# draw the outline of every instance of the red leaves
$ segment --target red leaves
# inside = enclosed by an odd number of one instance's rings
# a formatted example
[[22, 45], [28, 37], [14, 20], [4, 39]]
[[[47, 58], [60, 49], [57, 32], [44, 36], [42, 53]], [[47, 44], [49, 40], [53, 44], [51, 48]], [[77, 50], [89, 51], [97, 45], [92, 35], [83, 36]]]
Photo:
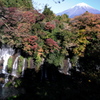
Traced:
[[3, 24], [4, 26], [4, 23], [2, 19], [0, 19], [0, 28]]
[[27, 36], [27, 37], [23, 39], [24, 49], [24, 50], [30, 54], [31, 56], [32, 52], [33, 52], [37, 50], [38, 48], [38, 44], [37, 43], [38, 37], [36, 36]]
[[51, 30], [55, 28], [55, 25], [49, 22], [48, 21], [45, 25], [45, 29], [47, 30]]
[[14, 12], [18, 9], [15, 7], [12, 7], [8, 8], [8, 10], [11, 14], [11, 12]]
[[33, 10], [31, 11], [26, 11], [22, 12], [23, 20], [23, 22], [31, 23], [32, 24], [36, 22], [36, 21], [43, 20], [44, 19], [44, 15], [37, 12], [38, 11]]
[[26, 34], [25, 33], [27, 34], [30, 30], [31, 28], [31, 25], [28, 23], [19, 23], [18, 27], [17, 28], [18, 32]]
[[59, 44], [58, 46], [57, 41], [56, 43], [53, 39], [49, 38], [47, 39], [46, 40], [46, 44], [49, 46], [50, 52], [53, 52], [55, 48], [56, 50], [60, 49]]
[[91, 28], [94, 27], [95, 27], [95, 25], [99, 24], [100, 26], [100, 14], [92, 14], [87, 12], [83, 14], [84, 15], [78, 16], [76, 17], [71, 20], [72, 26], [74, 26], [78, 28], [83, 29], [87, 27], [87, 26]]
[[46, 44], [49, 46], [57, 46], [57, 41], [56, 43], [53, 39], [49, 38], [47, 39], [46, 40]]
[[83, 14], [84, 15], [78, 16], [76, 17], [71, 20], [71, 24], [77, 31], [82, 30], [84, 30], [84, 32], [81, 31], [82, 34], [86, 35], [87, 39], [91, 41], [93, 38], [93, 40], [98, 37], [99, 37], [98, 34], [99, 32], [100, 34], [100, 14], [94, 14], [87, 12]]
[[[44, 19], [44, 15], [34, 10], [25, 11], [25, 10], [12, 7], [9, 8], [5, 9], [4, 12], [1, 8], [2, 11], [0, 13], [2, 13], [3, 11], [4, 18], [0, 18], [0, 27], [3, 35], [4, 34], [5, 34], [5, 38], [9, 39], [7, 41], [7, 42], [12, 43], [17, 47], [23, 48], [21, 49], [26, 52], [30, 55], [34, 54], [34, 52], [40, 52], [38, 51], [40, 48], [44, 51], [43, 52], [47, 50], [48, 51], [53, 52], [54, 50], [58, 50], [59, 48], [58, 44], [54, 40], [50, 38], [45, 41], [43, 41], [45, 40], [40, 38], [43, 37], [45, 34], [45, 38], [47, 38], [46, 35], [47, 37], [46, 31], [44, 30], [50, 31], [54, 29], [55, 28], [55, 24], [52, 22], [42, 22], [47, 24], [45, 24], [45, 30], [44, 29], [44, 25], [43, 23], [43, 28], [42, 25], [42, 24], [38, 27], [39, 26], [35, 27], [32, 26], [39, 22], [43, 20]], [[38, 30], [37, 36], [33, 35], [29, 35], [32, 34], [33, 34], [33, 28], [37, 30]], [[41, 32], [41, 26], [42, 28], [43, 30]], [[40, 37], [38, 40], [38, 36]], [[34, 34], [36, 34], [35, 31]], [[39, 31], [38, 29], [39, 28]], [[45, 47], [47, 48], [44, 48]]]
[[23, 15], [23, 21], [29, 23], [35, 23], [35, 14], [33, 12], [29, 11], [24, 11], [22, 17]]
[[33, 49], [35, 52], [37, 50], [38, 46], [37, 42], [36, 44], [35, 42], [34, 45], [29, 48]]
[[39, 13], [38, 12], [38, 16], [36, 16], [36, 21], [42, 21], [44, 19], [44, 15]]
[[30, 43], [34, 43], [38, 38], [37, 36], [31, 36], [24, 38], [24, 41], [26, 41]]
[[[9, 7], [11, 8], [8, 8], [3, 11], [3, 9], [0, 10], [2, 10], [1, 13], [3, 13], [4, 19], [3, 17], [3, 22], [9, 26], [9, 28], [12, 27], [17, 27], [15, 28], [19, 31], [20, 28], [20, 33], [22, 28], [22, 33], [30, 29], [32, 25], [33, 24], [37, 21], [44, 19], [43, 15], [34, 10], [26, 11], [24, 11], [20, 9], [13, 7]], [[2, 22], [1, 25], [3, 24]]]

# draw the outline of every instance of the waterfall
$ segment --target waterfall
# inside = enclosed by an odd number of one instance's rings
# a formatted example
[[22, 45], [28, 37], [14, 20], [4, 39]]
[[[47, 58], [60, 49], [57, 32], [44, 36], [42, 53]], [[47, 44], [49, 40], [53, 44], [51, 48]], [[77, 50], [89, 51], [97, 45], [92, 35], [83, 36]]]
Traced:
[[26, 65], [26, 61], [25, 57], [23, 61], [22, 72], [22, 78], [24, 76], [24, 72]]
[[19, 55], [18, 55], [15, 60], [13, 64], [12, 70], [12, 74], [11, 75], [13, 76], [18, 77], [17, 73], [18, 63], [18, 58], [21, 56]]
[[68, 66], [70, 70], [72, 67], [72, 65], [70, 61], [70, 58], [68, 58]]
[[47, 70], [45, 66], [43, 65], [45, 61], [44, 57], [43, 59], [42, 57], [41, 68], [41, 80], [42, 80], [44, 79], [42, 78], [47, 79]]
[[7, 65], [9, 57], [13, 55], [14, 53], [14, 49], [13, 49], [8, 46], [4, 46], [4, 44], [0, 50], [0, 60], [3, 59], [3, 66], [2, 73], [6, 74], [7, 72]]
[[80, 69], [80, 65], [78, 61], [77, 62], [76, 67], [76, 71], [78, 72], [82, 71]]
[[70, 61], [70, 58], [68, 58], [64, 60], [64, 66], [63, 67], [58, 69], [59, 72], [64, 74], [67, 75], [71, 75], [70, 70], [72, 67], [72, 65]]
[[9, 74], [6, 74], [5, 76], [4, 85], [3, 83], [2, 87], [5, 87], [5, 84], [9, 81], [8, 76], [9, 78]]
[[99, 71], [100, 69], [100, 65], [96, 65], [96, 70]]
[[70, 75], [69, 71], [72, 67], [72, 65], [70, 61], [70, 58], [68, 58], [68, 66], [67, 71], [67, 75]]

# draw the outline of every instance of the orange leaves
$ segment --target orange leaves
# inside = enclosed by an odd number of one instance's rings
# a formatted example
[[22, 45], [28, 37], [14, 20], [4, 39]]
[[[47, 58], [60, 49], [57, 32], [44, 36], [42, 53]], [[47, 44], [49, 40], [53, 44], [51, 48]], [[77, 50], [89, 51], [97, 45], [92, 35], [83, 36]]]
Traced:
[[42, 54], [42, 57], [44, 52], [43, 48], [40, 47], [38, 50], [38, 55], [41, 56]]

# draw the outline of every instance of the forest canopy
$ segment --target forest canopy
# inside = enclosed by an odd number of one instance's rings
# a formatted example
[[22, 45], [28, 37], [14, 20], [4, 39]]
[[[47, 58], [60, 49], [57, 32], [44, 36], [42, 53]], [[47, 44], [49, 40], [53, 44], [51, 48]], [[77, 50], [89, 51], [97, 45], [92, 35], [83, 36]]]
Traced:
[[32, 5], [31, 0], [5, 0], [1, 0], [0, 3], [0, 40], [1, 44], [5, 44], [9, 45], [14, 48], [18, 48], [22, 50], [22, 54], [32, 57], [35, 61], [37, 68], [39, 67], [41, 62], [44, 57], [48, 63], [53, 64], [56, 66], [58, 66], [62, 67], [64, 62], [62, 61], [67, 58], [65, 57], [68, 56], [71, 60], [74, 67], [76, 63], [74, 57], [82, 58], [79, 60], [81, 61], [87, 57], [91, 58], [91, 63], [92, 61], [97, 56], [98, 60], [92, 63], [90, 67], [96, 67], [95, 64], [100, 64], [99, 61], [100, 58], [98, 54], [100, 50], [100, 45], [99, 47], [100, 39], [100, 15], [98, 14], [92, 14], [88, 12], [85, 13], [72, 19], [68, 18], [68, 15], [65, 14], [61, 16], [56, 16], [50, 9], [47, 5], [45, 7], [43, 12], [41, 13], [34, 9]]
[[24, 8], [28, 9], [32, 9], [33, 7], [32, 0], [0, 0], [0, 5], [2, 5], [8, 7], [14, 7], [19, 8], [20, 7], [26, 9]]

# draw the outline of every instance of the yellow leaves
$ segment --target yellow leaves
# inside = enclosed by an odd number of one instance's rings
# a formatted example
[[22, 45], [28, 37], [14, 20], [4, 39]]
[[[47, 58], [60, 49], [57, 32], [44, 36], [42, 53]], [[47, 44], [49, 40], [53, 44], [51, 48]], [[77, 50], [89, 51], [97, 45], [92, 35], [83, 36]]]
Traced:
[[86, 39], [81, 38], [83, 39], [79, 38], [78, 41], [78, 43], [84, 43], [84, 40]]
[[86, 48], [86, 45], [79, 45], [79, 46], [73, 49], [73, 52], [78, 55], [81, 56], [83, 56], [84, 52]]
[[79, 34], [81, 35], [85, 32], [87, 31], [85, 29], [81, 29], [80, 31], [79, 29]]
[[80, 32], [79, 35], [79, 36], [76, 41], [77, 44], [82, 45], [82, 44], [85, 45], [89, 43], [88, 39], [87, 41], [87, 36], [83, 36]]
[[73, 48], [73, 52], [79, 56], [84, 56], [84, 52], [86, 48], [86, 45], [81, 45], [79, 46], [74, 49]]
[[83, 50], [79, 49], [81, 48], [76, 48], [74, 49], [73, 50], [74, 54], [78, 55], [79, 56], [84, 56], [83, 52], [85, 51]]
[[91, 82], [91, 80], [88, 80], [88, 82]]
[[40, 67], [40, 65], [44, 63], [44, 57], [43, 59], [39, 53], [37, 53], [35, 59], [36, 59], [35, 63], [36, 67], [35, 70], [38, 71]]
[[[82, 35], [82, 33], [78, 33], [79, 36], [78, 37], [76, 41], [75, 41], [77, 45], [77, 47], [73, 49], [73, 53], [78, 55], [79, 56], [84, 56], [84, 52], [86, 48], [86, 45], [89, 44], [89, 40], [88, 42], [87, 37]], [[84, 32], [86, 30], [81, 30], [81, 32]]]
[[65, 49], [67, 48], [63, 49], [65, 48], [61, 49], [61, 54], [64, 54], [68, 55], [68, 51]]

